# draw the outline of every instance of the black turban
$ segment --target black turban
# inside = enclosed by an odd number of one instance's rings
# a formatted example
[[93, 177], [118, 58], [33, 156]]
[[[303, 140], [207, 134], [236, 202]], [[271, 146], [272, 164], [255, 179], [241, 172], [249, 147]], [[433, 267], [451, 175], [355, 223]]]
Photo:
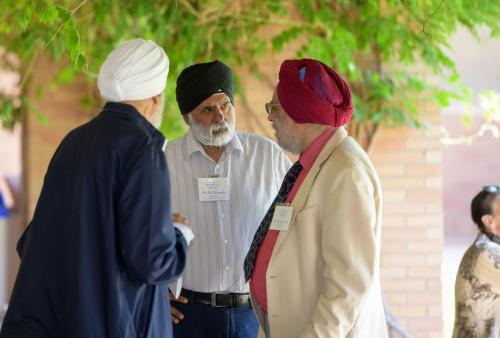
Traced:
[[202, 102], [213, 94], [220, 93], [225, 93], [233, 104], [233, 94], [234, 88], [233, 83], [232, 72], [230, 68], [222, 62], [216, 60], [212, 62], [197, 64], [187, 67], [182, 71], [177, 80], [176, 91], [176, 97], [181, 113], [185, 114], [190, 112]]

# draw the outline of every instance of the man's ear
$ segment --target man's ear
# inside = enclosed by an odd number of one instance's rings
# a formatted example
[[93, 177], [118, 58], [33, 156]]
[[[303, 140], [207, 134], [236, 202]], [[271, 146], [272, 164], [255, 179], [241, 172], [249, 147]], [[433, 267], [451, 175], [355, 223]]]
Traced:
[[161, 98], [161, 95], [163, 94], [159, 94], [159, 95], [152, 97], [153, 101], [154, 104], [158, 104], [160, 102]]
[[189, 118], [188, 119], [188, 114], [182, 114], [182, 117], [187, 125], [190, 125]]

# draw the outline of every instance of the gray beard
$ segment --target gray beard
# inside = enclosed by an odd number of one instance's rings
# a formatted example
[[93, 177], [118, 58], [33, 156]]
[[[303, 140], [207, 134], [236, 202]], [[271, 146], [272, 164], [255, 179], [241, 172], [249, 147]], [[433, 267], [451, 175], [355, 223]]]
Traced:
[[302, 148], [298, 139], [294, 137], [292, 133], [288, 133], [282, 125], [274, 123], [273, 126], [275, 130], [275, 134], [278, 144], [285, 150], [290, 152], [294, 154], [299, 154], [302, 152]]

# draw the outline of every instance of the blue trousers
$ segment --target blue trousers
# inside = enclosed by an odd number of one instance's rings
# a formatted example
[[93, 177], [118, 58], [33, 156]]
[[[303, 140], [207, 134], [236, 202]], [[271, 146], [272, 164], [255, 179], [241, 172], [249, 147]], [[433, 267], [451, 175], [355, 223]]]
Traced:
[[175, 305], [184, 315], [184, 319], [177, 324], [173, 324], [174, 338], [256, 338], [258, 333], [258, 328], [259, 324], [251, 307], [241, 307], [219, 308], [203, 304], [191, 303], [187, 304], [175, 303]]

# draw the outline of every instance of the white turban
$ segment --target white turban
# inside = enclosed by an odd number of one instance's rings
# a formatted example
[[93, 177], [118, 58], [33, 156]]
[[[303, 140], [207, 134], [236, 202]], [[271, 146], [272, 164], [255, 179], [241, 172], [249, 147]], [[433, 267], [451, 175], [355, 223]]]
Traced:
[[166, 86], [169, 67], [169, 60], [164, 50], [152, 41], [147, 41], [141, 38], [124, 41], [107, 56], [99, 71], [97, 84], [101, 95], [106, 101], [117, 102], [128, 100], [139, 100], [153, 97], [162, 93]]

